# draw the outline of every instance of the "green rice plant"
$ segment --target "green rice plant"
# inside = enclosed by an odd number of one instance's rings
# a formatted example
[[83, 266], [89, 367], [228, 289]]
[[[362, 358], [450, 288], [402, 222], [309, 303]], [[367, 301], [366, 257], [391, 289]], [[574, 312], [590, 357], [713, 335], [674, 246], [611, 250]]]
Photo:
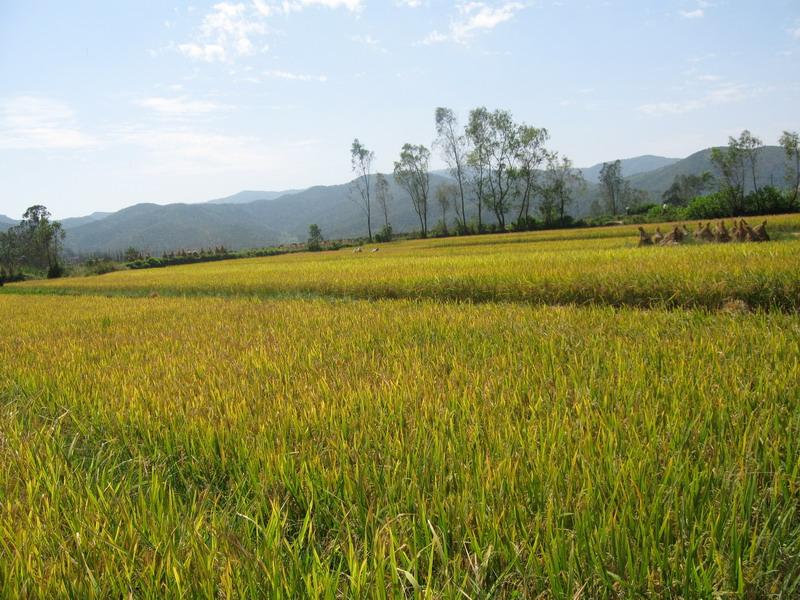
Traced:
[[[800, 591], [800, 319], [781, 311], [743, 313], [489, 303], [393, 300], [34, 296], [11, 293], [0, 299], [0, 597], [370, 597], [569, 598], [674, 597], [797, 597]], [[239, 297], [235, 285], [244, 280], [256, 287], [276, 274], [254, 261], [255, 274], [206, 271], [206, 265], [177, 270], [176, 292], [200, 281], [190, 270], [201, 269], [211, 289]], [[299, 279], [324, 271], [346, 276], [353, 258], [336, 254], [310, 262], [293, 258]], [[789, 242], [734, 252], [776, 253], [776, 260], [789, 261]], [[687, 270], [700, 249], [680, 247], [675, 254]], [[139, 273], [123, 274], [134, 279], [101, 277], [130, 293]], [[488, 264], [502, 269], [506, 260], [489, 252]], [[394, 264], [416, 260], [399, 250]], [[608, 249], [617, 260], [632, 249]], [[752, 273], [770, 282], [776, 272]], [[483, 248], [471, 257], [481, 265]]]

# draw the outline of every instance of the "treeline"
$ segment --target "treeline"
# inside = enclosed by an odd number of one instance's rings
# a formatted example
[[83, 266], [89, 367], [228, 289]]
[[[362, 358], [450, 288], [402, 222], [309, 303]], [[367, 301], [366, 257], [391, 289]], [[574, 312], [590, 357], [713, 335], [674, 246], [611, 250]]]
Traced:
[[[431, 199], [429, 166], [432, 152], [423, 144], [403, 144], [392, 174], [395, 181], [406, 193], [418, 218], [421, 237], [426, 237], [431, 233], [448, 235], [448, 212], [455, 214], [455, 233], [461, 234], [485, 232], [490, 228], [524, 230], [537, 228], [536, 214], [546, 226], [564, 225], [569, 219], [567, 211], [577, 193], [586, 187], [581, 171], [574, 168], [571, 159], [545, 147], [550, 135], [546, 129], [515, 122], [509, 111], [478, 108], [470, 111], [467, 124], [462, 127], [453, 109], [438, 107], [435, 112], [436, 137], [433, 146], [447, 165], [454, 182], [439, 186]], [[355, 198], [364, 211], [369, 241], [388, 241], [393, 233], [388, 217], [388, 205], [393, 201], [385, 175], [378, 173], [372, 182], [374, 154], [356, 137], [351, 147], [351, 164], [356, 177], [354, 181]], [[373, 236], [373, 202], [383, 217], [383, 228]], [[475, 210], [475, 219], [468, 221], [467, 208], [470, 203]], [[496, 224], [486, 224], [486, 214], [492, 215]], [[439, 220], [431, 229], [430, 222], [435, 219]]]
[[759, 186], [758, 175], [759, 156], [764, 147], [762, 141], [745, 129], [738, 137], [729, 137], [728, 146], [711, 149], [711, 160], [715, 173], [705, 172], [700, 174], [678, 175], [662, 196], [662, 204], [645, 203], [634, 207], [632, 214], [646, 215], [649, 221], [709, 219], [794, 212], [800, 210], [799, 194], [800, 190], [800, 133], [784, 131], [777, 142], [784, 149], [785, 163], [785, 189], [780, 189], [772, 185]]
[[[432, 152], [423, 144], [403, 144], [392, 174], [396, 182], [405, 192], [418, 219], [420, 236], [479, 233], [489, 231], [525, 230], [586, 224], [573, 221], [568, 212], [577, 194], [586, 189], [586, 181], [569, 158], [547, 148], [549, 130], [515, 122], [509, 111], [477, 108], [470, 111], [466, 125], [462, 127], [453, 109], [438, 107], [435, 112], [435, 139], [433, 146], [446, 164], [454, 182], [439, 186], [431, 198], [429, 166]], [[799, 137], [797, 132], [784, 132], [778, 141], [785, 151], [787, 192], [771, 186], [759, 187], [756, 174], [762, 141], [746, 130], [737, 138], [730, 137], [727, 148], [713, 148], [711, 158], [715, 172], [678, 176], [658, 203], [646, 191], [634, 188], [623, 175], [621, 161], [604, 163], [599, 176], [599, 196], [591, 203], [589, 224], [633, 216], [646, 220], [699, 219], [791, 212], [799, 209], [800, 168]], [[379, 172], [372, 178], [374, 154], [356, 137], [351, 147], [351, 165], [356, 177], [353, 183], [355, 199], [363, 209], [369, 241], [387, 241], [393, 237], [388, 206], [393, 201], [386, 176]], [[377, 209], [383, 223], [379, 231], [373, 235], [373, 215]], [[448, 229], [448, 214], [451, 210], [455, 215], [455, 232]], [[494, 223], [486, 223], [485, 214], [493, 216]], [[468, 206], [476, 216], [468, 221]], [[748, 178], [752, 179], [752, 189], [747, 191]], [[438, 220], [433, 228], [428, 225], [432, 219]]]
[[0, 285], [6, 282], [16, 281], [23, 278], [23, 269], [30, 269], [46, 274], [48, 278], [60, 277], [65, 272], [60, 258], [65, 234], [59, 221], [51, 221], [51, 215], [45, 206], [35, 205], [27, 209], [23, 215], [21, 223], [0, 234]]
[[149, 256], [133, 248], [129, 248], [125, 253], [126, 267], [133, 269], [156, 268], [176, 265], [218, 261], [239, 258], [244, 258], [274, 256], [289, 253], [293, 249], [282, 247], [271, 247], [234, 251], [227, 249], [223, 246], [197, 250], [180, 250], [176, 252], [166, 252], [160, 257]]

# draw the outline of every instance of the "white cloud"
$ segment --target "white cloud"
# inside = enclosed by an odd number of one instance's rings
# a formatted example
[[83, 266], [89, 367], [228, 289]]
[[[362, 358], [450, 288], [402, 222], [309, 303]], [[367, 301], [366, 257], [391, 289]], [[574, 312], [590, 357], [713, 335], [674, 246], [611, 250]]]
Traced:
[[683, 10], [679, 11], [680, 16], [686, 19], [696, 19], [703, 18], [705, 14], [703, 8], [699, 8], [694, 10], [688, 11]]
[[264, 35], [266, 28], [258, 12], [241, 3], [220, 2], [214, 5], [212, 12], [205, 15], [201, 24], [198, 39], [193, 42], [180, 44], [177, 49], [187, 57], [211, 62], [231, 60], [236, 57], [252, 55], [256, 52], [256, 46], [253, 40]]
[[451, 24], [448, 31], [444, 33], [434, 30], [421, 42], [425, 44], [431, 44], [451, 41], [456, 43], [467, 44], [473, 36], [482, 31], [489, 31], [503, 23], [511, 20], [521, 10], [526, 6], [520, 2], [505, 2], [499, 5], [491, 6], [483, 2], [468, 2], [458, 5], [459, 16]]
[[355, 35], [350, 37], [350, 40], [356, 43], [362, 44], [376, 51], [383, 53], [388, 53], [388, 50], [381, 45], [380, 41], [375, 38], [369, 34], [364, 35]]
[[279, 70], [269, 70], [264, 73], [265, 76], [271, 78], [297, 81], [310, 82], [314, 81], [317, 82], [326, 82], [329, 78], [325, 75], [315, 75], [301, 74]]
[[249, 3], [223, 1], [213, 5], [213, 10], [205, 15], [194, 40], [177, 45], [178, 51], [188, 58], [210, 62], [231, 62], [240, 57], [244, 57], [269, 50], [269, 45], [260, 41], [267, 33], [266, 20], [272, 16], [300, 11], [308, 7], [320, 6], [334, 9], [343, 8], [355, 13], [362, 8], [362, 0], [253, 0]]
[[62, 103], [51, 99], [35, 96], [17, 96], [0, 101], [0, 149], [43, 149], [76, 150], [98, 146], [100, 142], [92, 136], [82, 131], [76, 123], [74, 111]]
[[179, 51], [186, 56], [193, 59], [201, 59], [208, 62], [223, 61], [226, 59], [226, 51], [224, 47], [217, 44], [203, 44], [190, 43], [186, 44], [180, 44], [178, 47]]
[[140, 165], [144, 173], [153, 174], [178, 174], [183, 175], [197, 173], [245, 171], [261, 168], [277, 158], [275, 152], [268, 151], [261, 140], [253, 137], [230, 135], [188, 128], [168, 129], [155, 129], [138, 126], [123, 127], [114, 133], [115, 142], [139, 147], [145, 153], [145, 161]]
[[275, 11], [274, 7], [269, 4], [263, 0], [253, 0], [253, 3], [257, 12], [262, 16], [267, 17], [271, 16]]
[[300, 11], [306, 8], [317, 6], [332, 9], [343, 8], [352, 12], [356, 12], [361, 10], [363, 6], [362, 0], [274, 0], [270, 1], [266, 0], [252, 0], [256, 10], [262, 17], [269, 17], [276, 14], [287, 14]]
[[789, 34], [796, 39], [800, 39], [800, 26], [796, 27], [788, 30]]
[[362, 7], [362, 0], [283, 0], [280, 4], [280, 9], [285, 13], [301, 10], [307, 7], [319, 6], [333, 9], [340, 8], [344, 8], [352, 12], [359, 11]]
[[396, 3], [398, 6], [402, 6], [410, 8], [417, 8], [423, 5], [423, 0], [397, 0]]
[[716, 106], [738, 102], [759, 94], [762, 90], [755, 88], [750, 88], [744, 85], [731, 83], [719, 86], [698, 97], [674, 102], [661, 102], [645, 104], [638, 107], [638, 111], [649, 116], [679, 115]]
[[228, 109], [228, 106], [218, 104], [210, 101], [196, 100], [192, 100], [185, 96], [178, 97], [151, 97], [142, 99], [135, 102], [140, 106], [152, 110], [164, 116], [185, 117], [201, 115]]
[[350, 37], [351, 41], [362, 44], [375, 47], [379, 46], [380, 42], [369, 34], [365, 35], [355, 35]]

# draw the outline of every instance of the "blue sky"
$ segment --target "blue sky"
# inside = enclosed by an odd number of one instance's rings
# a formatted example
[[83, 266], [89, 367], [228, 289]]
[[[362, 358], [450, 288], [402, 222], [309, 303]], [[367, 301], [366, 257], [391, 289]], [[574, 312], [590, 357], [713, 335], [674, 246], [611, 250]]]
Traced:
[[350, 178], [349, 145], [356, 136], [376, 152], [377, 168], [389, 172], [403, 142], [431, 144], [435, 106], [451, 106], [463, 117], [475, 106], [510, 109], [518, 120], [550, 129], [552, 146], [582, 166], [646, 153], [680, 157], [724, 141], [745, 127], [773, 144], [783, 129], [800, 129], [800, 4], [797, 0], [568, 0], [456, 2], [449, 0], [235, 0], [223, 2], [135, 0], [0, 0], [0, 213], [18, 217], [29, 204], [45, 203], [57, 217], [76, 216], [98, 210], [114, 210], [139, 202], [197, 202], [249, 189], [282, 189], [344, 182]]

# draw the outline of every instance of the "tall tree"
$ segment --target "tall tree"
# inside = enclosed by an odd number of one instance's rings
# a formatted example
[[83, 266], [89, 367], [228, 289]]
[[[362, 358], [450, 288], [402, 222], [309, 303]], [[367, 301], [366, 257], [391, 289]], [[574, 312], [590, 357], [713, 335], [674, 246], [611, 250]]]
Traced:
[[671, 185], [662, 195], [664, 203], [676, 206], [685, 206], [696, 197], [701, 195], [711, 187], [714, 178], [711, 173], [706, 171], [699, 175], [694, 174], [682, 175], [676, 175]]
[[494, 213], [501, 230], [505, 230], [506, 222], [506, 216], [511, 207], [518, 176], [515, 162], [518, 155], [519, 142], [517, 129], [510, 112], [498, 109], [491, 113], [489, 121], [488, 186], [488, 192], [487, 203]]
[[484, 106], [471, 110], [466, 130], [466, 135], [471, 148], [467, 156], [467, 163], [470, 168], [470, 180], [475, 193], [475, 198], [477, 209], [478, 229], [479, 233], [483, 229], [482, 212], [488, 187], [487, 180], [490, 173], [489, 169], [490, 137], [489, 133], [491, 114]]
[[20, 224], [9, 229], [0, 240], [0, 251], [3, 269], [10, 275], [23, 266], [28, 266], [37, 269], [46, 269], [48, 277], [58, 277], [64, 272], [60, 261], [62, 249], [62, 244], [65, 234], [60, 222], [50, 220], [51, 215], [45, 206], [35, 205], [27, 209]]
[[351, 164], [353, 172], [356, 174], [355, 185], [358, 192], [361, 206], [365, 213], [367, 221], [368, 237], [369, 241], [372, 242], [371, 218], [371, 201], [370, 197], [371, 177], [371, 171], [375, 153], [369, 150], [356, 138], [353, 142], [351, 148]]
[[552, 204], [553, 211], [558, 214], [559, 224], [563, 225], [567, 207], [573, 202], [575, 194], [586, 188], [586, 183], [582, 173], [579, 169], [575, 169], [571, 160], [565, 156], [559, 158], [557, 151], [547, 154], [547, 167], [544, 175], [543, 192], [543, 198], [547, 198]]
[[599, 177], [602, 194], [604, 199], [607, 211], [612, 215], [617, 215], [622, 205], [622, 200], [624, 185], [622, 174], [621, 160], [617, 160], [611, 163], [604, 163], [601, 169]]
[[748, 130], [743, 130], [736, 142], [736, 144], [742, 153], [750, 168], [753, 184], [753, 191], [758, 193], [757, 170], [757, 164], [758, 154], [762, 146], [762, 141]]
[[786, 168], [786, 180], [791, 187], [792, 201], [792, 205], [796, 207], [798, 195], [800, 188], [800, 134], [797, 132], [784, 131], [779, 140], [779, 144], [784, 148], [787, 163]]
[[0, 232], [0, 285], [4, 281], [13, 279], [19, 271], [23, 259], [22, 248], [22, 242], [18, 225], [14, 226], [4, 232]]
[[435, 143], [457, 184], [460, 204], [460, 209], [456, 206], [456, 213], [460, 229], [466, 230], [465, 192], [468, 144], [467, 136], [459, 131], [459, 126], [457, 117], [452, 109], [443, 107], [438, 107], [435, 112], [437, 139]]
[[727, 148], [712, 148], [710, 158], [719, 175], [720, 192], [724, 194], [727, 198], [734, 216], [740, 215], [744, 210], [744, 195], [746, 172], [745, 156], [740, 147], [737, 139], [730, 137]]
[[409, 195], [415, 212], [419, 218], [421, 237], [427, 237], [428, 231], [427, 219], [428, 213], [429, 171], [430, 151], [423, 145], [414, 145], [406, 143], [401, 149], [400, 160], [394, 162], [394, 177], [397, 182]]
[[516, 154], [515, 158], [516, 166], [514, 173], [517, 179], [516, 191], [519, 197], [519, 211], [517, 221], [527, 223], [532, 198], [536, 188], [536, 180], [539, 167], [548, 155], [544, 145], [549, 138], [547, 129], [532, 127], [522, 123], [518, 128], [516, 136]]
[[624, 180], [622, 190], [622, 201], [627, 215], [631, 209], [635, 209], [647, 204], [649, 200], [650, 196], [645, 190], [634, 188], [629, 180]]
[[501, 227], [505, 229], [505, 217], [510, 207], [516, 176], [514, 165], [517, 149], [517, 131], [509, 111], [497, 110], [490, 112], [482, 107], [471, 111], [467, 134], [472, 146], [468, 161], [473, 170], [479, 210], [479, 227], [481, 223], [480, 211], [483, 204], [492, 209]]
[[436, 189], [435, 197], [441, 211], [442, 219], [442, 231], [446, 236], [448, 233], [447, 218], [447, 212], [454, 200], [456, 200], [459, 192], [457, 185], [449, 183], [444, 183]]
[[309, 231], [307, 243], [307, 249], [310, 251], [320, 251], [322, 248], [322, 244], [324, 240], [321, 229], [317, 224], [311, 224], [309, 227]]
[[378, 173], [376, 177], [376, 185], [375, 196], [384, 218], [384, 227], [387, 231], [390, 226], [388, 214], [389, 214], [389, 207], [392, 201], [392, 194], [388, 179], [382, 173]]

